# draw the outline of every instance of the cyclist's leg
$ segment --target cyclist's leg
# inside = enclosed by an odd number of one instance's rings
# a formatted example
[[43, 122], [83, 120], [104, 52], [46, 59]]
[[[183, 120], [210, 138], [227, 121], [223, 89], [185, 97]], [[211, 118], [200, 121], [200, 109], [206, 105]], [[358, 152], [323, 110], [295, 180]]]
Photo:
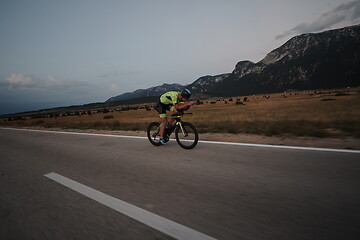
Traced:
[[160, 140], [163, 139], [164, 134], [166, 126], [167, 121], [166, 114], [166, 110], [168, 110], [168, 106], [164, 104], [159, 101], [155, 108], [158, 112], [159, 113], [159, 117], [162, 123], [161, 122], [160, 129]]
[[158, 114], [160, 115], [160, 119], [162, 123], [161, 122], [160, 129], [160, 139], [164, 139], [163, 138], [166, 126], [167, 120], [167, 118], [165, 117], [161, 117], [165, 115], [166, 114]]
[[[170, 112], [174, 113], [175, 114], [180, 113], [176, 110], [175, 106], [173, 106], [170, 108]], [[176, 120], [175, 118], [171, 118], [169, 121], [169, 123], [173, 125]]]

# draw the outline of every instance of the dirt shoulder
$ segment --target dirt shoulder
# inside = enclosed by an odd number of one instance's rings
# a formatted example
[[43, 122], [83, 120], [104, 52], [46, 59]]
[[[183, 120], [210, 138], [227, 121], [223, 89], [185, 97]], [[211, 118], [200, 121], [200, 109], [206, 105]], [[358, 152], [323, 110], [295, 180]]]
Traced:
[[[201, 133], [200, 136], [200, 140], [217, 141], [229, 142], [246, 143], [262, 144], [281, 145], [291, 146], [312, 147], [325, 148], [348, 149], [360, 150], [360, 139], [358, 138], [347, 137], [341, 138], [323, 138], [307, 137], [281, 136], [267, 136], [248, 134], [240, 134], [218, 133]], [[112, 131], [98, 130], [88, 129], [84, 130], [76, 129], [45, 128], [44, 128], [37, 127], [35, 128], [25, 128], [28, 129], [34, 129], [52, 131], [75, 132], [87, 133], [100, 134], [121, 135], [132, 136], [141, 136], [146, 137], [146, 132], [140, 131]]]

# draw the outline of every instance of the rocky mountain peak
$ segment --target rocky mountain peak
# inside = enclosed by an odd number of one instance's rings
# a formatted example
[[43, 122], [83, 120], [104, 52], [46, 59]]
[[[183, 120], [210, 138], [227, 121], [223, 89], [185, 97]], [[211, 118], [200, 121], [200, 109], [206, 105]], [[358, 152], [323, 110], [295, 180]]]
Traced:
[[184, 86], [177, 84], [164, 84], [160, 86], [128, 93], [110, 99], [107, 101], [114, 101], [132, 98], [150, 96], [157, 96], [161, 93], [166, 91], [175, 90], [179, 91], [185, 87], [192, 91], [194, 97], [224, 96], [234, 96], [264, 93], [281, 92], [290, 89], [303, 90], [308, 89], [335, 88], [360, 86], [360, 25], [356, 25], [339, 29], [318, 33], [303, 34], [292, 38], [283, 45], [267, 54], [264, 59], [256, 63], [249, 61], [241, 61], [237, 63], [233, 72], [211, 76], [204, 76], [199, 78], [191, 84]]
[[280, 47], [272, 51], [262, 60], [259, 62], [265, 65], [272, 64], [278, 62], [283, 62], [291, 60], [291, 59], [301, 57], [305, 55], [309, 49], [313, 50], [320, 47], [328, 50], [331, 46], [337, 47], [341, 47], [342, 43], [339, 41], [355, 40], [359, 40], [359, 31], [360, 25], [354, 25], [356, 26], [347, 27], [339, 29], [327, 31], [322, 33], [311, 33], [299, 35], [292, 38]]

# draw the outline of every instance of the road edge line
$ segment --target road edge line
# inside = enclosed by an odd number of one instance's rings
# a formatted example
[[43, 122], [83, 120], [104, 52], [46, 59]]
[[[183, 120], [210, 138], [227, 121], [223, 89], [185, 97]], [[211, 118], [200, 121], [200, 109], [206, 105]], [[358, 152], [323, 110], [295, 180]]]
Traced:
[[[335, 152], [346, 153], [351, 153], [360, 154], [360, 150], [341, 149], [323, 148], [308, 147], [292, 146], [281, 145], [259, 144], [245, 143], [229, 142], [213, 141], [203, 140], [199, 140], [199, 143], [221, 144], [224, 145], [233, 145], [237, 146], [256, 147], [273, 148], [282, 149], [299, 150], [316, 151]], [[0, 129], [10, 130], [27, 131], [37, 132], [52, 133], [64, 134], [81, 135], [95, 136], [112, 137], [124, 138], [141, 139], [147, 139], [147, 137], [136, 136], [116, 135], [106, 134], [88, 133], [70, 132], [56, 131], [44, 130], [30, 129], [8, 128], [0, 127]], [[175, 139], [169, 139], [173, 141]]]

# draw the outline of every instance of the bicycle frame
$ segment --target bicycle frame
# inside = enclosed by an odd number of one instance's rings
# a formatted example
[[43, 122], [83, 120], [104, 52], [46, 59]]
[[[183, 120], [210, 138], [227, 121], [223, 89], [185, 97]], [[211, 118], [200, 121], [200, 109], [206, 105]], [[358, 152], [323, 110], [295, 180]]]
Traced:
[[[185, 115], [192, 115], [192, 113], [181, 113], [181, 114], [166, 116], [166, 118], [171, 118], [176, 119], [176, 123], [173, 126], [170, 132], [166, 133], [170, 136], [173, 132], [175, 129], [178, 124], [180, 128], [185, 137], [189, 136], [188, 135], [186, 131], [185, 133], [183, 126], [182, 125], [182, 117]], [[157, 128], [155, 132], [161, 131], [160, 130], [161, 123], [158, 128]]]

